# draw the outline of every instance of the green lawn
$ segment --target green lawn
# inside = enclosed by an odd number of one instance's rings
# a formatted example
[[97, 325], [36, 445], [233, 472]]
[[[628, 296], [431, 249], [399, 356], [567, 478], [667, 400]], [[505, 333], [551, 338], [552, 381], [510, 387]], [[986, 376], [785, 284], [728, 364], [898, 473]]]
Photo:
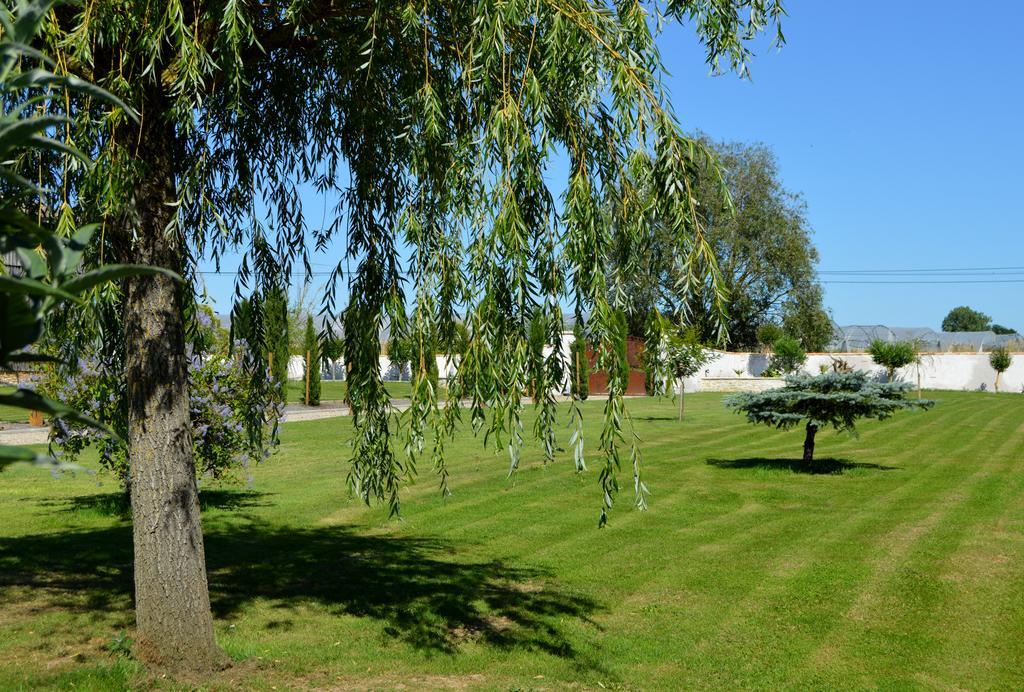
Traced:
[[[0, 423], [18, 422], [23, 423], [28, 423], [29, 412], [24, 409], [4, 405], [0, 405]], [[14, 391], [14, 386], [0, 386], [0, 393], [10, 393]]]
[[[577, 478], [565, 458], [545, 468], [533, 448], [514, 482], [505, 479], [507, 460], [466, 435], [449, 446], [453, 497], [441, 500], [427, 459], [418, 483], [404, 491], [404, 521], [389, 521], [382, 508], [367, 508], [346, 496], [344, 454], [347, 419], [287, 424], [280, 453], [254, 471], [253, 490], [217, 488], [204, 491], [206, 542], [219, 642], [241, 664], [213, 682], [212, 687], [305, 688], [473, 687], [507, 689], [579, 687], [646, 689], [715, 688], [1024, 688], [1024, 396], [942, 392], [935, 410], [902, 414], [884, 424], [864, 424], [860, 438], [819, 434], [820, 473], [808, 473], [797, 464], [803, 435], [755, 428], [722, 408], [719, 395], [688, 395], [686, 424], [678, 425], [671, 401], [634, 400], [629, 404], [645, 449], [646, 480], [653, 493], [650, 512], [636, 513], [624, 491], [607, 529], [598, 530], [597, 459]], [[0, 477], [0, 689], [47, 686], [101, 689], [156, 683], [131, 660], [112, 656], [104, 647], [120, 631], [131, 632], [131, 528], [115, 511], [109, 479], [86, 475], [57, 479], [35, 469], [14, 468]], [[601, 402], [587, 404], [590, 449], [595, 447]]]
[[[344, 399], [346, 388], [346, 381], [321, 381], [321, 400], [325, 402], [330, 401], [339, 401]], [[295, 381], [289, 380], [287, 384], [288, 403], [300, 404], [304, 401], [305, 393], [305, 381]], [[410, 397], [410, 382], [385, 382], [385, 387], [393, 398], [401, 399]]]

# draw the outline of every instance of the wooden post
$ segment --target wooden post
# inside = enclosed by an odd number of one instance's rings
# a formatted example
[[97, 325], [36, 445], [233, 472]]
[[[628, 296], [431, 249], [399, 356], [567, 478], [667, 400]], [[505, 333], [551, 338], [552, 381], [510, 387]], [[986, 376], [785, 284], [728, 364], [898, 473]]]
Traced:
[[306, 357], [306, 365], [305, 388], [305, 403], [308, 407], [310, 404], [310, 360], [311, 354], [310, 350], [307, 350]]

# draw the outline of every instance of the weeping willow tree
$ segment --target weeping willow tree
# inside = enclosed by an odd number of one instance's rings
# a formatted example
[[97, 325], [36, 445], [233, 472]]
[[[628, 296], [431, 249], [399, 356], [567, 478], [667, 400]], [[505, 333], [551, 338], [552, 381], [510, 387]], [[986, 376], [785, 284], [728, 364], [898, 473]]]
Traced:
[[[69, 230], [78, 218], [102, 219], [104, 228], [90, 257], [162, 267], [192, 278], [197, 261], [241, 253], [237, 297], [264, 293], [296, 273], [309, 272], [313, 254], [326, 247], [341, 247], [321, 305], [325, 317], [341, 323], [355, 431], [347, 480], [358, 497], [399, 508], [398, 489], [423, 460], [432, 465], [447, 492], [444, 444], [463, 416], [518, 467], [525, 433], [519, 414], [531, 375], [538, 382], [536, 430], [548, 460], [557, 449], [553, 391], [560, 383], [563, 363], [556, 349], [535, 369], [530, 362], [529, 324], [541, 323], [548, 343], [559, 343], [564, 310], [572, 311], [603, 359], [614, 360], [615, 305], [606, 285], [605, 258], [617, 234], [640, 239], [652, 206], [672, 231], [686, 288], [714, 293], [719, 275], [698, 223], [692, 187], [696, 169], [709, 165], [707, 151], [682, 135], [661, 82], [663, 74], [655, 37], [666, 22], [691, 24], [713, 70], [745, 72], [753, 37], [778, 28], [780, 0], [667, 0], [663, 2], [580, 0], [379, 1], [87, 0], [49, 11], [44, 41], [62, 71], [87, 76], [124, 100], [139, 115], [73, 94], [60, 105], [72, 121], [63, 134], [97, 160], [89, 170], [60, 155], [23, 163], [36, 176], [59, 181], [47, 205]], [[165, 667], [203, 671], [225, 664], [214, 639], [189, 431], [184, 355], [190, 294], [162, 276], [125, 280], [91, 339], [116, 343], [127, 383], [139, 655]], [[393, 410], [378, 369], [381, 327], [417, 340], [449, 339], [461, 318], [470, 331], [447, 397], [471, 402], [469, 408], [441, 407], [425, 363], [413, 363], [412, 406], [400, 416]], [[624, 461], [631, 468], [634, 505], [646, 506], [639, 456], [622, 399], [628, 371], [599, 361], [611, 376], [598, 448], [602, 524], [618, 490], [617, 471]], [[331, 201], [335, 208], [322, 225], [308, 222], [309, 189]], [[582, 417], [574, 402], [570, 412], [575, 464], [584, 469]], [[266, 369], [262, 348], [248, 348], [245, 359], [254, 373]], [[549, 182], [555, 160], [569, 162], [567, 178]], [[425, 430], [437, 430], [427, 450]]]

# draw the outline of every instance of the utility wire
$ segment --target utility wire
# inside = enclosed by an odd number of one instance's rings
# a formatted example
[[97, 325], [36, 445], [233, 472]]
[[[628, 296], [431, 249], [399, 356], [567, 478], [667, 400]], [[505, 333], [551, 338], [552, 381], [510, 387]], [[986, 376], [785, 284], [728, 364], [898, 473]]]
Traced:
[[970, 267], [948, 268], [922, 269], [871, 269], [849, 270], [820, 270], [818, 274], [848, 274], [852, 275], [863, 274], [915, 274], [948, 273], [956, 274], [961, 273], [999, 273], [1008, 272], [1013, 273], [1024, 272], [1024, 266], [1013, 266], [1009, 267]]
[[1024, 279], [978, 279], [952, 280], [826, 280], [820, 282], [824, 284], [850, 284], [854, 285], [875, 284], [919, 284], [923, 285], [940, 284], [994, 284], [1017, 283], [1024, 283]]

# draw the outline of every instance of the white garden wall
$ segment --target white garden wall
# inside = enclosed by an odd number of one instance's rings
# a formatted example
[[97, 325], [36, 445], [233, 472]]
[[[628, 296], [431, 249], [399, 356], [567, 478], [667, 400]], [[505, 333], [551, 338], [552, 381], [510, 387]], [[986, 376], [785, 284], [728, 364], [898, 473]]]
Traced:
[[[897, 379], [917, 384], [919, 376], [921, 386], [926, 389], [993, 391], [995, 371], [990, 367], [988, 353], [936, 353], [921, 355], [921, 363], [900, 369], [897, 373]], [[758, 377], [768, 366], [768, 356], [757, 353], [739, 353], [717, 352], [720, 356], [710, 363], [699, 376], [686, 380], [687, 391], [700, 391], [702, 378], [745, 377]], [[810, 354], [802, 371], [809, 374], [818, 374], [822, 365], [831, 371], [833, 358], [844, 360], [856, 370], [867, 372], [880, 380], [885, 380], [885, 370], [873, 362], [869, 354], [862, 353], [842, 354]], [[1024, 353], [1015, 353], [1009, 370], [1001, 375], [999, 387], [1000, 392], [1024, 393]]]
[[[401, 369], [393, 364], [387, 356], [379, 356], [381, 378], [387, 380], [405, 380], [409, 379], [408, 367]], [[288, 371], [288, 380], [303, 380], [305, 376], [305, 358], [293, 355], [289, 358]], [[436, 355], [436, 361], [440, 379], [447, 379], [453, 375], [455, 370], [455, 362], [445, 355]]]
[[[922, 388], [931, 389], [992, 391], [996, 375], [990, 365], [988, 353], [935, 353], [921, 355], [921, 365], [911, 365], [898, 371], [897, 378], [917, 385], [919, 376]], [[759, 353], [738, 353], [715, 351], [718, 355], [699, 375], [686, 381], [686, 391], [701, 391], [703, 378], [759, 377], [768, 365], [769, 356]], [[803, 370], [807, 374], [818, 374], [822, 365], [831, 371], [833, 358], [841, 358], [856, 370], [868, 372], [880, 380], [885, 380], [885, 370], [874, 363], [867, 353], [828, 354], [809, 354]], [[999, 391], [1024, 393], [1024, 353], [1015, 353], [1009, 370], [1000, 377]], [[386, 356], [380, 356], [381, 376], [386, 379], [408, 379], [408, 372], [399, 373]], [[289, 379], [303, 379], [305, 375], [304, 358], [292, 356], [289, 362]], [[454, 374], [455, 364], [446, 355], [437, 355], [438, 372], [443, 380]], [[562, 335], [560, 346], [568, 364], [569, 347], [574, 339], [571, 331]], [[720, 388], [718, 382], [707, 389]], [[550, 354], [550, 347], [545, 350], [545, 355]]]

